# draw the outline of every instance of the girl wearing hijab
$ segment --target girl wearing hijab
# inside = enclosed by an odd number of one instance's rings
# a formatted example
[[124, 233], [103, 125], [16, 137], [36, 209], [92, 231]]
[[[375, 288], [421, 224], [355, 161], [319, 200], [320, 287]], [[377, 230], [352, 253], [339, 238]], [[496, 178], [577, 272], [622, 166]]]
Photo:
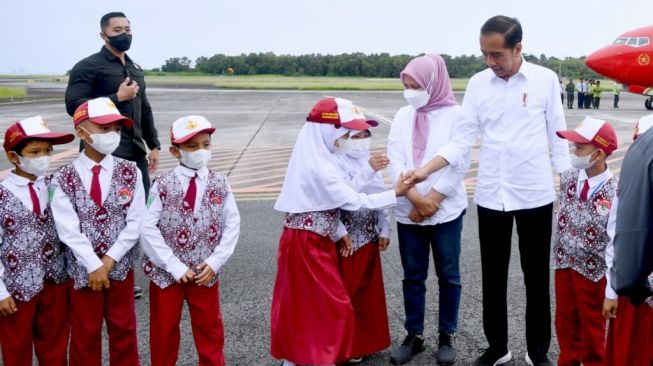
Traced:
[[[348, 360], [349, 364], [361, 362], [365, 356], [381, 351], [390, 345], [390, 337], [381, 263], [380, 251], [384, 251], [389, 244], [390, 225], [387, 208], [375, 210], [363, 208], [356, 211], [340, 210], [340, 216], [352, 245], [353, 254], [345, 257], [346, 253], [340, 252], [340, 271], [354, 310], [354, 328], [352, 340], [351, 355], [356, 358]], [[356, 191], [369, 194], [382, 192], [386, 190], [382, 177], [378, 171], [386, 166], [388, 161], [386, 154], [378, 154], [374, 158], [370, 158], [371, 130], [364, 130], [350, 136], [351, 149], [342, 156], [342, 168], [345, 173], [345, 178], [351, 181], [350, 186]]]
[[[467, 206], [467, 196], [463, 180], [469, 165], [469, 156], [466, 164], [456, 169], [449, 166], [410, 189], [403, 198], [399, 198], [394, 213], [397, 224], [400, 254], [404, 271], [403, 288], [406, 337], [400, 346], [392, 350], [390, 362], [403, 365], [425, 349], [423, 335], [424, 325], [426, 282], [429, 266], [429, 253], [432, 249], [439, 288], [438, 350], [436, 360], [439, 365], [449, 365], [455, 362], [457, 355], [454, 345], [454, 338], [457, 327], [461, 290], [459, 263], [463, 217]], [[404, 96], [409, 105], [402, 108], [396, 113], [388, 140], [389, 171], [391, 178], [396, 180], [404, 170], [417, 168], [434, 157], [440, 148], [449, 140], [457, 120], [460, 108], [455, 100], [444, 60], [439, 55], [432, 54], [418, 57], [410, 61], [400, 76], [405, 88]]]
[[[347, 184], [339, 165], [339, 156], [351, 148], [349, 141], [350, 130], [367, 130], [370, 126], [362, 114], [350, 101], [337, 98], [326, 98], [319, 101], [308, 115], [307, 122], [300, 132], [291, 155], [283, 187], [275, 206], [276, 210], [286, 213], [286, 218], [278, 249], [277, 273], [273, 293], [271, 312], [271, 353], [274, 358], [286, 360], [283, 365], [307, 364], [314, 365], [331, 365], [350, 359], [354, 321], [354, 314], [351, 302], [338, 268], [339, 259], [335, 243], [346, 234], [339, 217], [339, 209], [354, 211], [364, 208], [379, 209], [391, 207], [396, 204], [396, 197], [404, 194], [408, 188], [403, 183], [403, 174], [394, 189], [370, 195], [358, 193]], [[348, 252], [352, 249], [345, 244], [344, 252]]]

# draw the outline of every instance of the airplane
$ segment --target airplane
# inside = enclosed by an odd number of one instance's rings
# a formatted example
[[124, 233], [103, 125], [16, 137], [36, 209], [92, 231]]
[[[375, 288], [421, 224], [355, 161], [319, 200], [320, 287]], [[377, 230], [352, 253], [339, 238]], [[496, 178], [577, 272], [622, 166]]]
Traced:
[[632, 93], [648, 96], [645, 102], [646, 109], [653, 110], [653, 26], [648, 26], [629, 31], [616, 38], [613, 43], [594, 52], [586, 58], [585, 63], [591, 69], [604, 76], [615, 80], [624, 85], [625, 90]]

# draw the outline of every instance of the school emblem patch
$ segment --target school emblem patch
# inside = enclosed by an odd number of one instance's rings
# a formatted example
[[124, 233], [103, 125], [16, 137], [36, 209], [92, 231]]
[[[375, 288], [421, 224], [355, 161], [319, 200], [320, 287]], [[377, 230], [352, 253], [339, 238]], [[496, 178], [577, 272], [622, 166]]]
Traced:
[[131, 201], [132, 197], [132, 191], [127, 188], [121, 188], [117, 193], [117, 199], [120, 204], [125, 204]]
[[610, 201], [606, 199], [604, 199], [597, 201], [595, 205], [598, 213], [603, 216], [607, 215], [610, 213], [611, 205]]

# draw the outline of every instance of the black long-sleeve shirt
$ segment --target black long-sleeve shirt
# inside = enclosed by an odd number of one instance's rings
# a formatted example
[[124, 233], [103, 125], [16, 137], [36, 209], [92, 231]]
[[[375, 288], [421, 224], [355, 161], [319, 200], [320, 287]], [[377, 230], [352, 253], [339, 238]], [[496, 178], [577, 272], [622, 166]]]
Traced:
[[634, 304], [642, 303], [647, 297], [653, 295], [653, 289], [649, 277], [653, 270], [653, 128], [640, 136], [628, 150], [623, 161], [618, 190], [619, 202], [617, 209], [617, 218], [614, 242], [614, 265], [611, 272], [612, 276], [612, 286], [618, 294], [628, 296]]
[[[146, 88], [143, 70], [126, 55], [124, 66], [119, 58], [112, 54], [105, 46], [100, 51], [78, 62], [71, 71], [65, 95], [66, 108], [69, 115], [73, 115], [77, 107], [87, 100], [102, 97], [108, 97], [113, 101], [122, 115], [129, 117], [135, 122], [133, 128], [122, 128], [120, 146], [114, 151], [113, 155], [130, 160], [139, 159], [146, 155], [146, 144], [149, 149], [160, 148], [160, 144], [155, 126], [151, 107], [146, 95]], [[138, 83], [140, 88], [138, 94], [131, 100], [119, 102], [117, 98], [117, 92], [120, 85], [127, 77]]]

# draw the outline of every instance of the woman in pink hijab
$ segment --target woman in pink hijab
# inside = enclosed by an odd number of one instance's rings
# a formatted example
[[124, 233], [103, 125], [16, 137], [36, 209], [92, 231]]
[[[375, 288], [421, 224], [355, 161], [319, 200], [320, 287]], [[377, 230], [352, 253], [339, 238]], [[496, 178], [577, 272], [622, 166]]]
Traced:
[[[401, 345], [392, 350], [390, 361], [394, 364], [402, 364], [411, 360], [413, 356], [424, 350], [424, 325], [426, 282], [429, 266], [429, 256], [432, 249], [439, 288], [439, 345], [436, 360], [439, 365], [451, 365], [457, 358], [454, 342], [457, 325], [461, 291], [459, 263], [463, 217], [467, 206], [467, 196], [463, 180], [469, 164], [469, 157], [465, 165], [457, 168], [447, 167], [411, 189], [406, 196], [398, 199], [394, 213], [398, 229], [399, 246], [404, 273], [403, 286], [406, 337]], [[429, 54], [411, 60], [400, 75], [404, 88], [404, 96], [408, 104], [396, 113], [391, 129], [388, 142], [389, 172], [395, 181], [403, 171], [420, 167], [423, 162], [428, 162], [450, 138], [458, 119], [460, 109], [454, 97], [445, 62], [439, 55]]]

